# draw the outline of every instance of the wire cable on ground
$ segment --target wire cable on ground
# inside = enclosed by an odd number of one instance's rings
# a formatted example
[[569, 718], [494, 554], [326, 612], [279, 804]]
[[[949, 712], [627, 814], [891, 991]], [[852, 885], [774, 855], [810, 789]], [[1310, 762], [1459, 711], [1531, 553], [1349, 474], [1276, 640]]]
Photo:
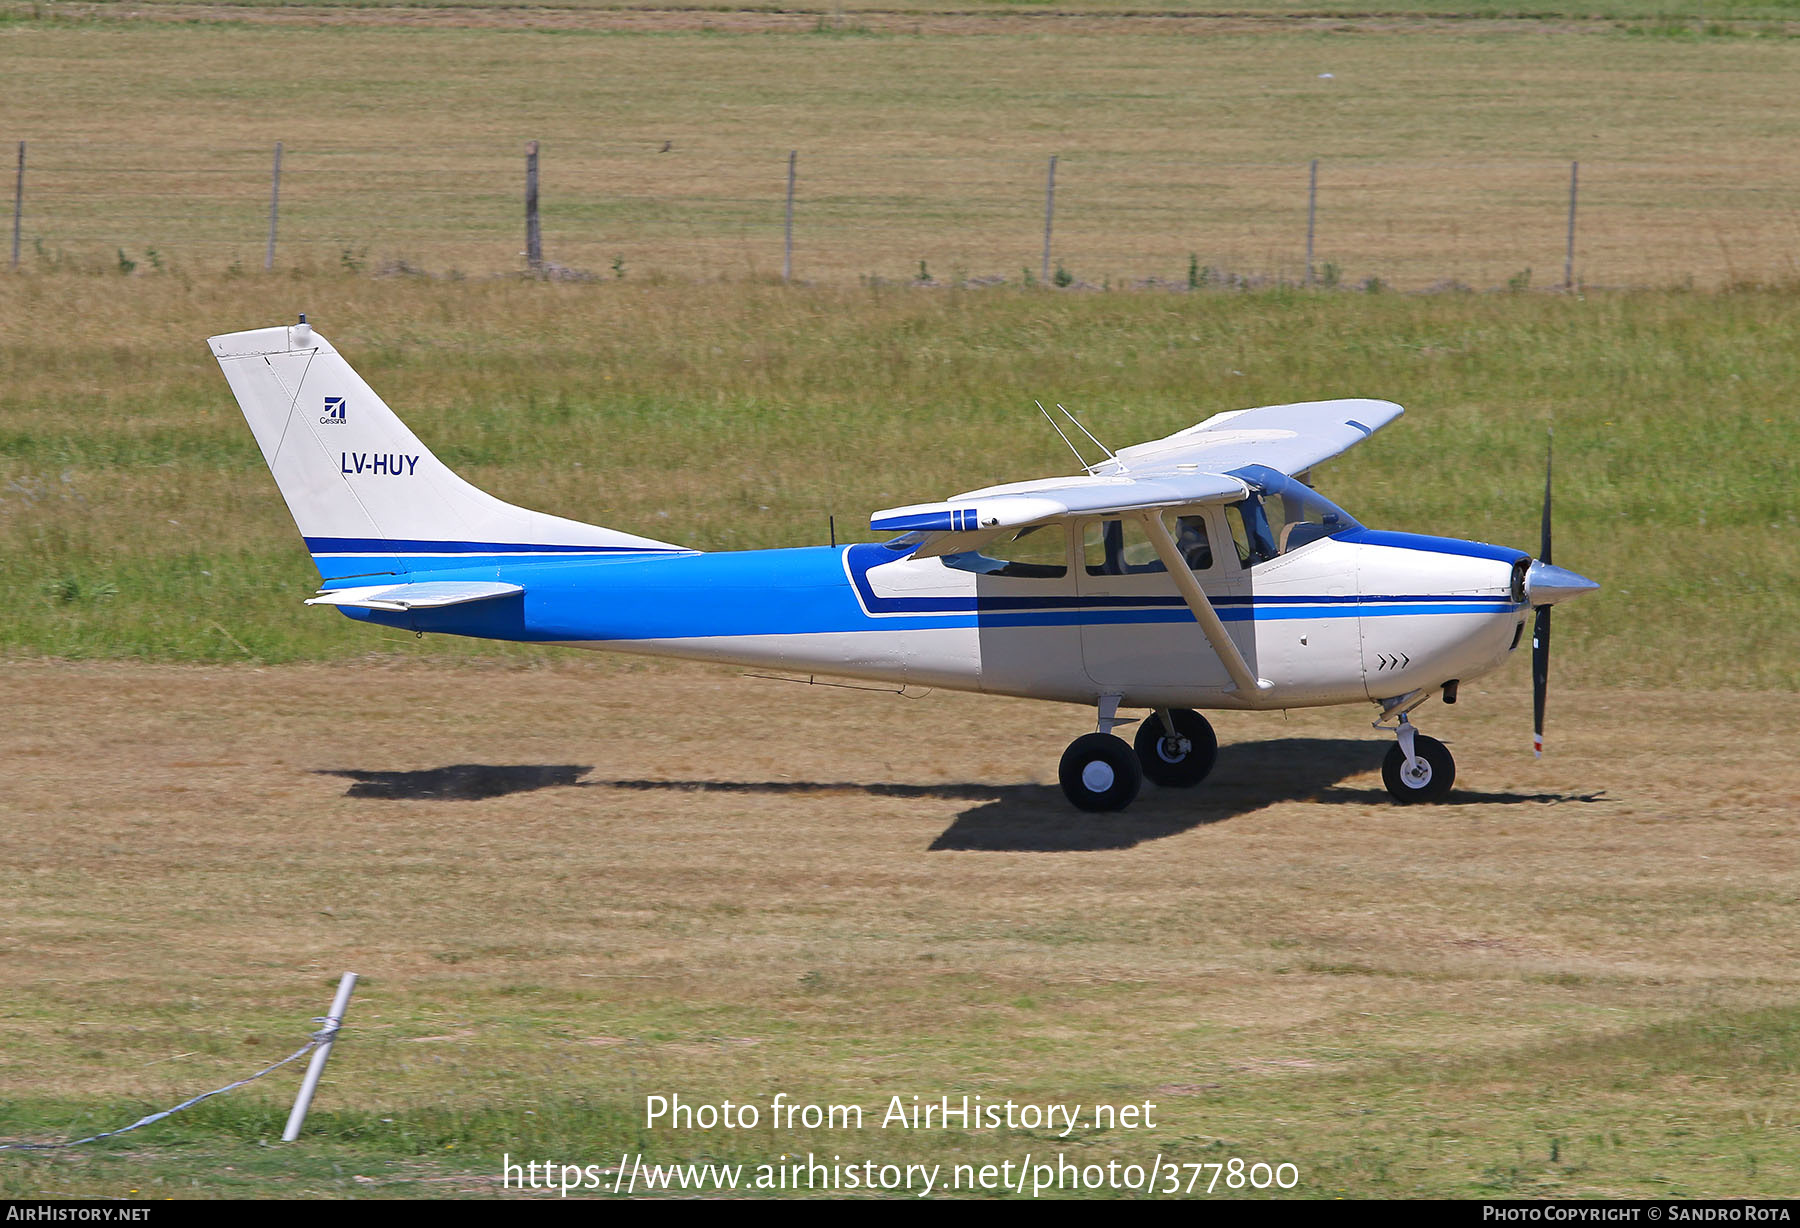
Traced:
[[342, 1026], [340, 1020], [318, 1016], [311, 1021], [326, 1025], [312, 1034], [305, 1045], [290, 1055], [245, 1078], [216, 1089], [199, 1094], [171, 1108], [145, 1116], [122, 1128], [78, 1139], [53, 1142], [20, 1142], [0, 1144], [0, 1150], [51, 1150], [76, 1146], [124, 1134], [163, 1119], [210, 1098], [246, 1085], [306, 1055], [335, 1037]]

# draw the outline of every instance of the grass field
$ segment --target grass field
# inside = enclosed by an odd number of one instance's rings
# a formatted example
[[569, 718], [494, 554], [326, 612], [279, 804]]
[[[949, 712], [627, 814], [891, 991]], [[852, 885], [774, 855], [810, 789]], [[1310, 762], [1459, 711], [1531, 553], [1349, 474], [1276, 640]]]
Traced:
[[711, 550], [824, 542], [832, 515], [844, 540], [865, 536], [868, 512], [1004, 480], [1067, 471], [1071, 462], [1030, 401], [1063, 401], [1114, 444], [1161, 436], [1219, 410], [1316, 397], [1372, 394], [1402, 402], [1410, 416], [1321, 475], [1321, 486], [1369, 524], [1536, 546], [1546, 426], [1558, 428], [1558, 560], [1601, 579], [1606, 589], [1559, 624], [1559, 672], [1585, 684], [1793, 687], [1800, 676], [1800, 563], [1794, 478], [1800, 443], [1791, 397], [1800, 380], [1800, 298], [1787, 290], [1736, 294], [1416, 296], [1297, 292], [1085, 295], [1050, 292], [593, 285], [354, 278], [205, 280], [63, 276], [4, 283], [0, 317], [11, 374], [0, 389], [0, 584], [10, 655], [275, 662], [383, 653], [538, 658], [544, 650], [412, 640], [300, 606], [317, 578], [203, 337], [287, 319], [302, 308], [453, 468], [511, 501]]
[[[1354, 711], [1222, 716], [1222, 766], [1198, 796], [1150, 792], [1125, 816], [1078, 817], [1051, 784], [1054, 757], [1081, 717], [1028, 703], [943, 694], [920, 700], [782, 685], [697, 667], [630, 669], [588, 659], [546, 670], [6, 664], [8, 857], [0, 868], [0, 1133], [44, 1137], [108, 1128], [244, 1074], [294, 1047], [345, 968], [365, 976], [304, 1144], [270, 1148], [298, 1076], [287, 1072], [121, 1140], [61, 1155], [0, 1158], [0, 1194], [495, 1193], [501, 1154], [614, 1166], [621, 1151], [755, 1163], [809, 1150], [854, 1161], [984, 1163], [1061, 1151], [1078, 1160], [1294, 1162], [1303, 1196], [1776, 1196], [1795, 1189], [1800, 1020], [1796, 1013], [1795, 701], [1566, 688], [1554, 697], [1551, 754], [1531, 760], [1522, 664], [1424, 719], [1457, 747], [1462, 790], [1452, 806], [1393, 808], [1374, 770], [1385, 742]], [[1154, 1131], [907, 1133], [873, 1125], [891, 1094], [1157, 1106]], [[775, 1094], [868, 1108], [864, 1131], [675, 1131], [644, 1127], [644, 1096], [767, 1102]]]
[[[247, 1073], [296, 1047], [346, 968], [365, 976], [304, 1143], [276, 1146], [294, 1069], [119, 1140], [64, 1153], [0, 1154], [0, 1197], [496, 1194], [502, 1156], [616, 1167], [620, 1157], [760, 1163], [805, 1152], [885, 1163], [1289, 1161], [1301, 1196], [1786, 1196], [1800, 1178], [1796, 693], [1800, 680], [1800, 287], [1792, 4], [1556, 0], [1537, 6], [1257, 4], [1203, 16], [1144, 5], [849, 0], [816, 10], [160, 3], [0, 6], [6, 140], [30, 139], [22, 268], [0, 292], [0, 1137], [57, 1138], [111, 1128]], [[1064, 402], [1110, 444], [1161, 436], [1221, 409], [1333, 395], [1397, 399], [1407, 418], [1320, 472], [1320, 487], [1370, 524], [1535, 546], [1546, 426], [1556, 423], [1558, 559], [1606, 586], [1559, 617], [1547, 758], [1531, 759], [1523, 662], [1420, 715], [1460, 762], [1450, 805], [1393, 808], [1376, 771], [1387, 742], [1357, 709], [1221, 717], [1221, 768], [1196, 794], [1149, 792], [1123, 817], [1079, 817], [1054, 786], [1055, 757], [1092, 714], [977, 696], [896, 697], [744, 679], [730, 671], [383, 633], [301, 605], [316, 576], [203, 338], [307, 314], [452, 467], [508, 501], [717, 550], [864, 538], [869, 510], [1071, 467], [1030, 400]], [[883, 1109], [890, 1095], [1157, 1107], [1153, 1132], [682, 1131], [644, 1124], [646, 1095], [767, 1104], [773, 1095]], [[518, 278], [520, 145], [544, 141], [547, 255], [592, 280]], [[1047, 157], [1060, 155], [1056, 261], [1078, 285], [1034, 286]], [[781, 174], [788, 149], [802, 150], [796, 286], [779, 285]], [[1322, 158], [1318, 260], [1336, 287], [1301, 290], [1305, 161]], [[1583, 161], [1579, 293], [1558, 294], [1569, 159]], [[280, 266], [261, 275], [269, 146], [287, 142]]]
[[284, 141], [281, 267], [412, 266], [447, 276], [521, 269], [523, 143], [541, 140], [545, 253], [554, 264], [604, 278], [742, 279], [780, 274], [787, 153], [799, 151], [794, 275], [812, 281], [1041, 277], [1046, 161], [1060, 158], [1052, 268], [1093, 286], [1203, 277], [1304, 278], [1309, 160], [1320, 159], [1315, 273], [1350, 283], [1558, 286], [1563, 281], [1570, 160], [1583, 164], [1575, 275], [1587, 285], [1715, 285], [1793, 277], [1800, 266], [1800, 115], [1780, 104], [1800, 68], [1800, 41], [1783, 25], [1509, 21], [1435, 23], [1388, 17], [1355, 22], [1205, 19], [858, 16], [841, 27], [812, 14], [480, 9], [476, 25], [444, 25], [468, 10], [221, 6], [187, 20], [43, 19], [0, 23], [7, 72], [5, 141], [29, 141], [24, 236], [27, 267], [262, 269], [273, 144]]

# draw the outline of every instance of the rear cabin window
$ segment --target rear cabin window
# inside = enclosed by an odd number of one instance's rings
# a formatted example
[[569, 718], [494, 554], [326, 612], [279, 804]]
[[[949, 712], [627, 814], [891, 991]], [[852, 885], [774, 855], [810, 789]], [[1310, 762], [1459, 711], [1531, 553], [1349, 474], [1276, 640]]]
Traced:
[[1011, 536], [1004, 536], [983, 546], [981, 550], [944, 555], [945, 566], [980, 574], [1030, 579], [1055, 579], [1067, 577], [1068, 571], [1066, 526], [1059, 524], [1030, 526]]

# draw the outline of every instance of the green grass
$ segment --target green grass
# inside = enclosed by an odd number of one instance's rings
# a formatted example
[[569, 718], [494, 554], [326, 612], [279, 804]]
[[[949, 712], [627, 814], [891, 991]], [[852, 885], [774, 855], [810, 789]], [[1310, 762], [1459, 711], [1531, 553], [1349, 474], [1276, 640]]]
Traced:
[[1031, 399], [1063, 401], [1112, 444], [1158, 437], [1222, 409], [1328, 396], [1384, 396], [1409, 407], [1403, 422], [1320, 473], [1320, 486], [1368, 524], [1535, 546], [1547, 426], [1557, 427], [1557, 559], [1606, 585], [1559, 624], [1559, 672], [1599, 682], [1792, 688], [1800, 678], [1800, 571], [1795, 484], [1800, 432], [1789, 400], [1800, 379], [1800, 295], [1790, 292], [1376, 296], [1344, 292], [1113, 293], [437, 282], [336, 277], [247, 281], [63, 276], [0, 283], [8, 379], [0, 389], [0, 610], [9, 655], [268, 662], [343, 658], [380, 650], [531, 658], [543, 650], [400, 638], [299, 606], [315, 575], [202, 338], [286, 318], [301, 306], [441, 457], [476, 483], [516, 503], [715, 551], [822, 542], [835, 515], [841, 541], [864, 536], [870, 510], [1070, 468], [1060, 442], [1036, 420]]
[[[950, 1166], [1065, 1157], [1074, 1164], [1147, 1163], [1158, 1154], [1177, 1164], [1259, 1159], [1296, 1164], [1301, 1179], [1294, 1195], [1307, 1198], [1782, 1197], [1800, 1176], [1792, 1145], [1794, 1091], [1800, 1082], [1800, 1009], [1785, 1007], [1746, 1011], [1715, 1010], [1598, 1036], [1535, 1043], [1501, 1055], [1360, 1062], [1348, 1073], [1312, 1070], [1330, 1059], [1219, 1072], [1202, 1085], [1156, 1090], [1134, 1084], [1128, 1071], [1084, 1086], [1009, 1087], [1018, 1102], [1077, 1104], [1152, 1102], [1155, 1128], [981, 1133], [880, 1127], [885, 1105], [856, 1083], [765, 1083], [744, 1062], [707, 1062], [719, 1085], [684, 1088], [687, 1102], [754, 1104], [764, 1120], [759, 1130], [684, 1131], [646, 1125], [643, 1087], [662, 1087], [655, 1057], [616, 1049], [611, 1076], [582, 1068], [583, 1098], [559, 1094], [545, 1072], [514, 1080], [491, 1101], [376, 1111], [318, 1110], [297, 1145], [278, 1144], [286, 1106], [252, 1090], [213, 1100], [137, 1134], [70, 1152], [16, 1156], [0, 1164], [0, 1196], [255, 1197], [313, 1195], [436, 1197], [498, 1192], [501, 1156], [614, 1168], [621, 1153], [641, 1153], [650, 1161], [763, 1165], [786, 1155]], [[0, 1106], [0, 1135], [42, 1137], [118, 1126], [159, 1103], [34, 1100]], [[862, 1130], [768, 1129], [768, 1105], [778, 1089], [803, 1102], [863, 1104]], [[981, 1033], [936, 1043], [937, 1067], [920, 1073], [961, 1094], [968, 1065], [996, 1039]], [[340, 1079], [405, 1058], [398, 1044], [360, 1041], [338, 1058]], [[520, 1031], [564, 1026], [556, 1015], [514, 996], [507, 1004]], [[774, 1017], [730, 1020], [732, 1027], [780, 1029]]]

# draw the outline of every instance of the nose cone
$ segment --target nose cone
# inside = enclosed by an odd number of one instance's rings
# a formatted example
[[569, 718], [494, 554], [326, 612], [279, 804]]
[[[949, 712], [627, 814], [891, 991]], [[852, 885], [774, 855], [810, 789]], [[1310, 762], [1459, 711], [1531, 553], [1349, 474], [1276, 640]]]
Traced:
[[1600, 584], [1572, 571], [1539, 561], [1533, 561], [1526, 574], [1525, 587], [1527, 603], [1535, 607], [1553, 605], [1599, 589]]

